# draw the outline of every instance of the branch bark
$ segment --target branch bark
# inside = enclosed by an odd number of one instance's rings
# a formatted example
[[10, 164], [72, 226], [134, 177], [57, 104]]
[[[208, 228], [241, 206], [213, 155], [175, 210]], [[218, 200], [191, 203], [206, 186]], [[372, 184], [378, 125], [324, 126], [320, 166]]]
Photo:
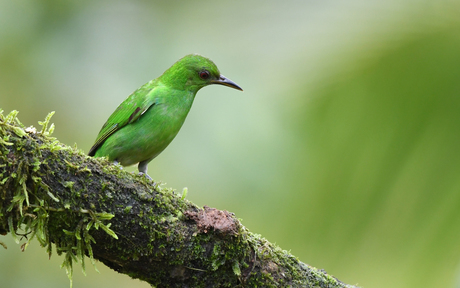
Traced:
[[23, 126], [16, 117], [17, 111], [6, 116], [0, 115], [0, 235], [10, 233], [17, 238], [20, 230], [28, 234], [28, 239], [36, 238], [51, 254], [51, 245], [55, 245], [59, 254], [65, 254], [64, 263], [71, 278], [72, 265], [77, 259], [83, 263], [85, 256], [99, 260], [114, 270], [145, 281], [156, 287], [355, 287], [343, 283], [323, 271], [302, 263], [295, 257], [259, 236], [248, 231], [232, 213], [207, 207], [201, 208], [188, 201], [170, 189], [161, 188], [141, 177], [129, 173], [103, 159], [96, 159], [86, 156], [82, 151], [63, 145], [49, 135], [52, 131], [47, 128], [49, 120], [39, 123], [44, 126], [41, 132]]

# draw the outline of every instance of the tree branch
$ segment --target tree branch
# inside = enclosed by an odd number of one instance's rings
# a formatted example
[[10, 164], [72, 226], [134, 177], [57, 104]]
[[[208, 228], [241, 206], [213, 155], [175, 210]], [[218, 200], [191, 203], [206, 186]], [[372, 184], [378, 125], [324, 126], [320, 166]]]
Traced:
[[248, 231], [232, 213], [207, 207], [201, 208], [188, 201], [170, 189], [164, 189], [147, 181], [144, 177], [135, 176], [104, 160], [87, 157], [82, 151], [61, 144], [54, 138], [50, 137], [54, 126], [48, 129], [49, 117], [43, 122], [39, 122], [43, 127], [41, 132], [23, 126], [16, 117], [17, 111], [6, 116], [0, 115], [0, 235], [10, 233], [18, 240], [19, 230], [28, 235], [23, 250], [34, 237], [51, 253], [52, 242], [59, 254], [65, 254], [64, 264], [71, 279], [73, 262], [78, 261], [84, 266], [85, 254], [93, 263], [95, 258], [114, 270], [145, 281], [157, 287], [355, 287], [343, 283], [323, 271], [306, 265], [293, 256], [259, 236]]

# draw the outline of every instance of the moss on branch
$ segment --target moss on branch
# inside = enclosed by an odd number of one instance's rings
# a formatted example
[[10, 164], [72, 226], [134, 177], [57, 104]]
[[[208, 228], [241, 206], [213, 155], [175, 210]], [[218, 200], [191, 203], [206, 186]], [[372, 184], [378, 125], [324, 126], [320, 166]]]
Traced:
[[84, 266], [85, 256], [89, 257], [92, 263], [96, 259], [114, 270], [145, 281], [156, 287], [355, 287], [343, 283], [323, 271], [302, 263], [295, 257], [257, 235], [250, 232], [230, 213], [207, 207], [198, 207], [170, 189], [161, 188], [142, 177], [129, 173], [103, 159], [96, 159], [86, 156], [82, 151], [64, 145], [51, 136], [54, 125], [49, 125], [50, 116], [43, 122], [41, 132], [31, 127], [25, 128], [17, 118], [17, 111], [4, 116], [0, 111], [0, 235], [10, 233], [19, 243], [21, 238], [25, 239], [23, 250], [34, 237], [51, 253], [53, 243], [58, 254], [65, 254], [64, 264], [71, 279], [72, 263], [79, 262]]

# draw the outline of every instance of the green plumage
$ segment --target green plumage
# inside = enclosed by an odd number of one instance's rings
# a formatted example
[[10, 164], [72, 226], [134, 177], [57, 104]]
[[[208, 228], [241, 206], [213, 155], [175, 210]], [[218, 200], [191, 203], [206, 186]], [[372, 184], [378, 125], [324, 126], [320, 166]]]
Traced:
[[139, 163], [138, 170], [147, 176], [147, 164], [165, 149], [178, 133], [191, 107], [196, 94], [199, 89], [211, 84], [219, 84], [242, 90], [238, 85], [221, 75], [217, 67], [211, 60], [199, 55], [187, 55], [178, 61], [159, 77], [145, 84], [134, 92], [118, 106], [101, 129], [94, 144], [87, 155], [101, 157], [107, 156], [109, 160], [119, 162], [123, 167]]

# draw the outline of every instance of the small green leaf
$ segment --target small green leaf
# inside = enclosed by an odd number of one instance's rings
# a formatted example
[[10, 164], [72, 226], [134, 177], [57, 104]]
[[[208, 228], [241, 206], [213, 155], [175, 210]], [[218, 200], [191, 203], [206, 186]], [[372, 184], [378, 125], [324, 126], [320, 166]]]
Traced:
[[1, 138], [0, 139], [0, 144], [2, 144], [8, 146], [14, 145], [14, 143], [8, 142], [5, 140]]
[[108, 225], [102, 225], [101, 223], [101, 228], [108, 234], [113, 237], [113, 238], [118, 239], [118, 237], [114, 231], [109, 228], [111, 224], [110, 222]]
[[[47, 131], [47, 128], [49, 124], [49, 122], [51, 118], [55, 113], [55, 111], [51, 111], [46, 117], [44, 122], [40, 121], [38, 122], [42, 127], [42, 129], [40, 133], [46, 135], [50, 135], [54, 130], [54, 125], [52, 124], [50, 128], [50, 130]], [[50, 133], [51, 127], [53, 131]]]
[[14, 132], [17, 136], [22, 137], [28, 134], [22, 129], [19, 127], [13, 126], [10, 128], [12, 128]]
[[95, 213], [95, 214], [99, 220], [110, 220], [116, 215], [108, 213], [104, 212], [100, 212], [102, 213]]
[[183, 201], [185, 199], [188, 192], [188, 188], [186, 187], [184, 187], [183, 190], [181, 198]]
[[57, 198], [48, 190], [47, 193], [50, 197], [52, 199], [56, 202], [60, 202], [61, 201]]
[[241, 276], [241, 271], [239, 265], [239, 263], [238, 262], [234, 262], [232, 267], [233, 271], [236, 276]]
[[20, 111], [14, 110], [13, 110], [5, 117], [5, 121], [6, 123], [10, 123], [12, 124], [14, 120], [19, 112]]
[[12, 217], [8, 217], [8, 223], [10, 230], [10, 232], [13, 238], [17, 244], [19, 244], [19, 240], [16, 234], [16, 232], [14, 228], [13, 222], [13, 218]]

